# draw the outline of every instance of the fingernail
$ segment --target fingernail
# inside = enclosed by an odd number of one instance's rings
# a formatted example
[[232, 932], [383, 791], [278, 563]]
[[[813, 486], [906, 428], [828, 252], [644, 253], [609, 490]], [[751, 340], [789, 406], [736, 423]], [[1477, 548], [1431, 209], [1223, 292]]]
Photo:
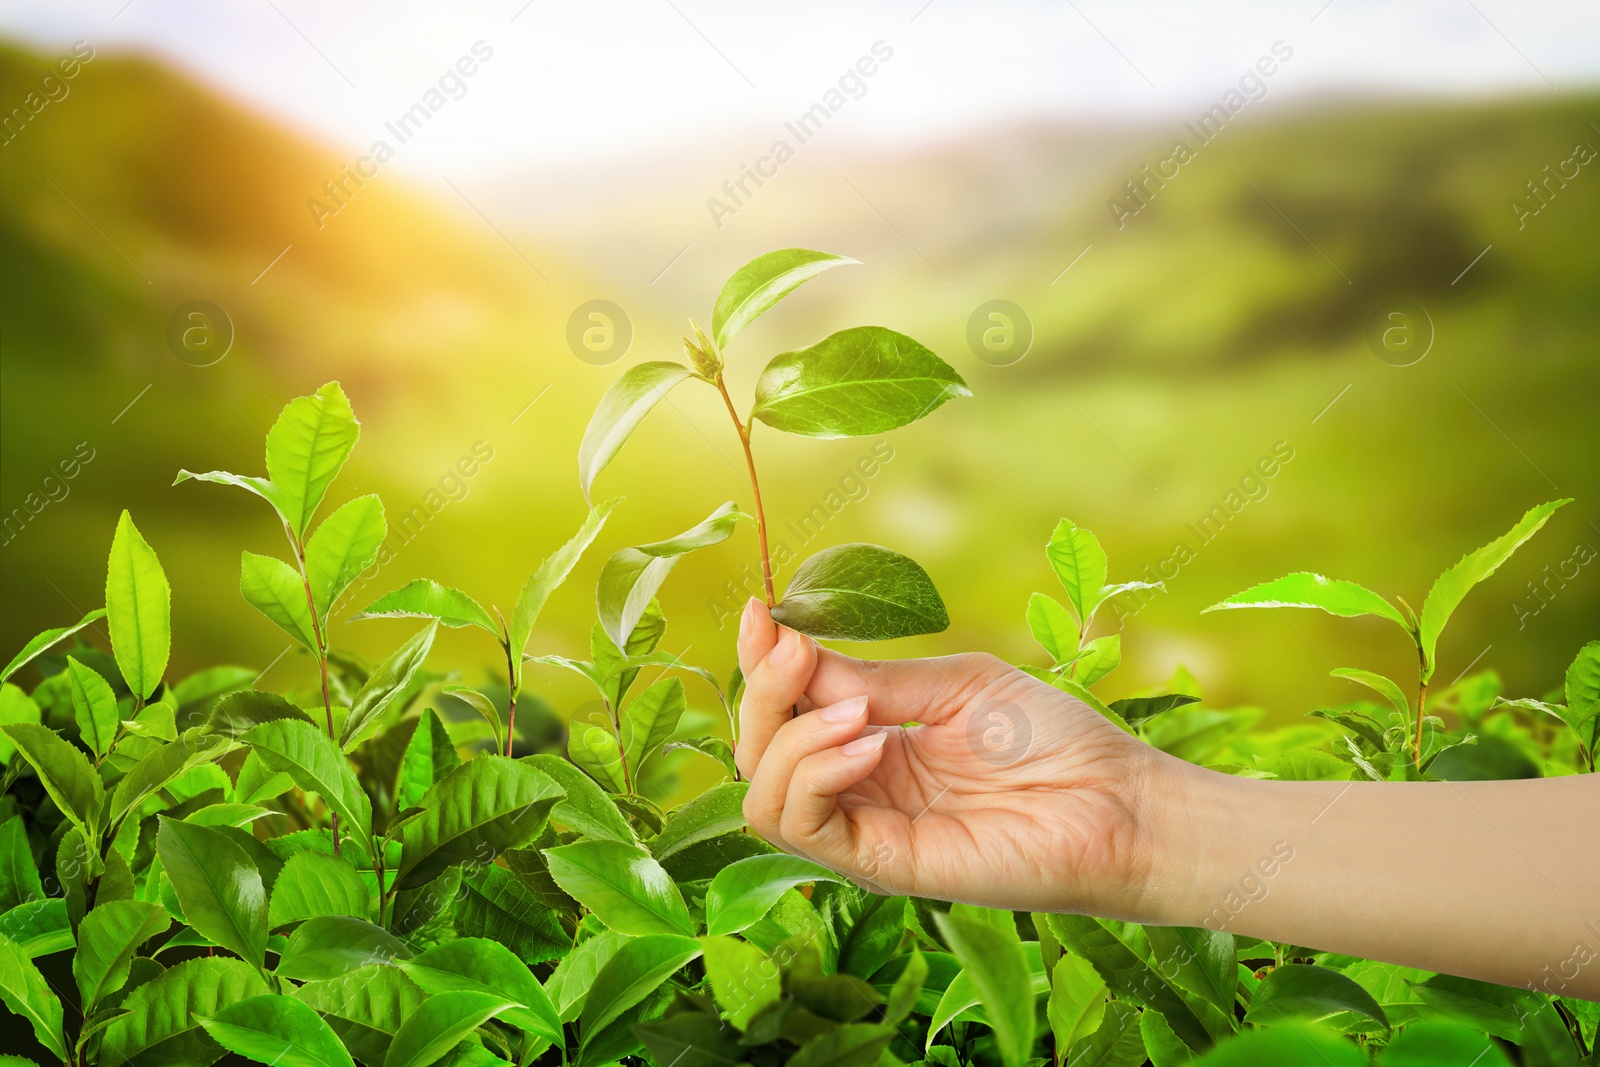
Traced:
[[802, 638], [798, 632], [784, 627], [781, 632], [779, 639], [769, 658], [771, 663], [776, 666], [782, 666], [791, 661], [800, 650]]
[[877, 732], [862, 736], [842, 746], [840, 750], [844, 755], [852, 757], [873, 753], [879, 750], [887, 740], [888, 732]]
[[861, 716], [866, 706], [866, 696], [852, 698], [818, 709], [817, 714], [822, 721], [830, 723], [842, 723], [855, 720]]

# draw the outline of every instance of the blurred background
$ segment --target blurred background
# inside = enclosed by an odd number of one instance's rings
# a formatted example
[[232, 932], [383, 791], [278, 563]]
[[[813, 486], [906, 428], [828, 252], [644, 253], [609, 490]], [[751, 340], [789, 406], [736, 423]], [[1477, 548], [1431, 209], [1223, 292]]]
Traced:
[[[102, 603], [105, 559], [118, 511], [129, 508], [173, 580], [174, 677], [213, 662], [269, 669], [259, 685], [287, 690], [310, 682], [310, 664], [237, 594], [239, 551], [282, 552], [282, 535], [258, 500], [217, 486], [171, 483], [179, 467], [261, 473], [263, 436], [284, 401], [340, 379], [363, 423], [361, 445], [329, 501], [375, 490], [388, 505], [393, 559], [344, 601], [343, 616], [416, 576], [447, 581], [507, 610], [526, 574], [582, 520], [575, 450], [595, 400], [631, 362], [677, 357], [690, 315], [705, 323], [722, 280], [753, 255], [787, 245], [826, 249], [862, 262], [808, 283], [732, 345], [730, 379], [742, 407], [766, 358], [852, 324], [879, 323], [918, 337], [962, 372], [974, 394], [887, 438], [818, 442], [755, 431], [774, 534], [802, 557], [832, 542], [877, 540], [922, 561], [947, 598], [948, 632], [864, 651], [897, 657], [978, 649], [1039, 663], [1022, 615], [1032, 590], [1057, 593], [1042, 546], [1063, 515], [1099, 533], [1115, 580], [1165, 579], [1166, 591], [1103, 614], [1100, 633], [1123, 628], [1124, 664], [1101, 695], [1119, 698], [1188, 667], [1216, 705], [1261, 705], [1277, 723], [1357, 695], [1327, 671], [1353, 665], [1413, 677], [1403, 638], [1385, 623], [1289, 612], [1199, 614], [1226, 594], [1295, 569], [1354, 579], [1418, 606], [1435, 574], [1546, 499], [1577, 498], [1460, 610], [1441, 648], [1440, 680], [1492, 668], [1516, 696], [1547, 692], [1581, 643], [1600, 635], [1600, 7], [1488, 0], [1111, 5], [937, 0], [751, 7], [682, 0], [590, 5], [524, 0], [466, 5], [10, 0], [0, 11], [0, 266], [3, 270], [0, 640], [8, 651]], [[585, 654], [596, 573], [610, 551], [683, 531], [728, 498], [750, 507], [738, 445], [714, 392], [686, 386], [657, 409], [596, 488], [628, 499], [534, 633], [536, 653]], [[757, 553], [749, 528], [682, 563], [664, 589], [669, 648], [726, 674], [739, 600], [728, 592]], [[483, 684], [495, 662], [481, 635], [450, 631], [430, 662]], [[405, 622], [335, 624], [335, 642], [375, 659], [411, 632]], [[586, 699], [581, 681], [531, 675], [533, 689], [559, 711]], [[610, 348], [569, 343], [597, 300], [614, 331]]]

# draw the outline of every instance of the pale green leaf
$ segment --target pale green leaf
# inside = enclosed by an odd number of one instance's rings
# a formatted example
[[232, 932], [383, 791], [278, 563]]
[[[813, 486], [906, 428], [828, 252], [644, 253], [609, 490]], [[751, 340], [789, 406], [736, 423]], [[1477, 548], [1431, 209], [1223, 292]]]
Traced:
[[612, 642], [620, 649], [626, 648], [633, 629], [678, 561], [687, 553], [722, 542], [732, 534], [742, 515], [730, 500], [691, 529], [664, 541], [625, 548], [612, 555], [602, 569], [597, 585], [597, 601], [599, 618]]
[[654, 858], [641, 847], [608, 840], [589, 840], [545, 850], [551, 876], [564, 891], [595, 913], [609, 928], [632, 935], [667, 934], [693, 936], [694, 927], [679, 889]]
[[317, 612], [324, 625], [339, 597], [358, 576], [373, 565], [387, 533], [383, 505], [378, 496], [369, 494], [349, 501], [337, 509], [321, 523], [306, 544], [305, 553], [306, 570]]
[[340, 735], [342, 745], [347, 752], [363, 738], [365, 732], [383, 712], [390, 702], [405, 690], [431, 650], [439, 623], [432, 621], [376, 667], [353, 698], [352, 705], [342, 724]]
[[761, 855], [742, 859], [722, 869], [713, 879], [706, 893], [707, 932], [713, 935], [737, 933], [762, 919], [785, 892], [798, 885], [820, 882], [850, 884], [843, 877], [828, 869], [804, 859], [788, 855]]
[[303, 579], [291, 565], [277, 558], [245, 551], [241, 553], [240, 592], [246, 601], [315, 655], [321, 655], [317, 632], [310, 609]]
[[338, 382], [328, 382], [314, 394], [293, 399], [284, 408], [266, 436], [266, 463], [268, 476], [276, 490], [285, 519], [297, 539], [303, 537], [320, 502], [356, 444], [360, 427]]
[[140, 699], [148, 698], [159, 685], [168, 661], [171, 641], [171, 591], [158, 557], [134, 525], [127, 510], [122, 512], [115, 532], [108, 562], [106, 585], [107, 624], [116, 661], [130, 690]]
[[769, 252], [745, 264], [728, 279], [720, 292], [713, 309], [712, 327], [716, 345], [721, 349], [750, 323], [803, 283], [831, 268], [859, 262], [851, 258], [799, 248], [791, 248]]
[[621, 501], [616, 497], [593, 507], [576, 533], [564, 544], [546, 558], [524, 584], [518, 596], [509, 630], [509, 645], [520, 678], [521, 663], [535, 624], [550, 596], [567, 578], [584, 553], [601, 531], [610, 515]]
[[117, 699], [110, 684], [98, 673], [69, 655], [67, 661], [67, 673], [75, 721], [78, 727], [80, 739], [98, 756], [103, 756], [109, 751], [117, 733], [119, 718]]
[[51, 646], [105, 617], [106, 613], [102, 608], [88, 613], [76, 623], [69, 626], [48, 629], [35, 636], [18, 652], [0, 673], [0, 683], [4, 681], [42, 652]]
[[602, 398], [587, 426], [579, 450], [580, 486], [587, 500], [595, 479], [654, 405], [679, 383], [692, 376], [692, 371], [683, 365], [670, 362], [647, 362], [630, 367], [610, 387]]
[[217, 1043], [230, 1051], [271, 1067], [355, 1067], [350, 1054], [322, 1016], [302, 1001], [286, 995], [266, 994], [227, 1005], [210, 1017], [201, 1016], [196, 1020]]
[[1354, 582], [1330, 579], [1310, 572], [1295, 572], [1278, 579], [1251, 587], [1205, 609], [1209, 611], [1240, 608], [1316, 608], [1340, 617], [1374, 615], [1388, 619], [1409, 632], [1412, 628], [1400, 611], [1378, 594]]
[[499, 626], [478, 601], [457, 588], [426, 579], [417, 579], [379, 598], [352, 618], [359, 619], [412, 617], [436, 619], [448, 627], [457, 628], [472, 625], [482, 628], [497, 638], [501, 637]]

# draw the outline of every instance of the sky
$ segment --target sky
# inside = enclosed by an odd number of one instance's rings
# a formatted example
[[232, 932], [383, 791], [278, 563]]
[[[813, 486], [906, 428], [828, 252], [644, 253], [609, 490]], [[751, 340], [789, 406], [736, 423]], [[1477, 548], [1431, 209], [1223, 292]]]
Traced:
[[[1332, 95], [1498, 95], [1578, 90], [1600, 82], [1600, 3], [1545, 0], [1318, 0], [1119, 4], [1103, 0], [985, 0], [895, 0], [878, 3], [735, 4], [693, 0], [622, 0], [603, 4], [522, 0], [488, 3], [160, 0], [8, 0], [0, 9], [0, 34], [48, 53], [84, 39], [98, 50], [144, 50], [346, 152], [360, 153], [445, 77], [446, 102], [395, 166], [420, 178], [624, 166], [626, 161], [728, 137], [775, 131], [818, 102], [864, 57], [888, 53], [859, 84], [847, 81], [848, 138], [876, 145], [944, 139], [998, 124], [1042, 117], [1117, 122], [1181, 116], [1213, 105], [1277, 45], [1291, 54], [1263, 81], [1274, 104]], [[457, 84], [449, 73], [476, 45], [482, 60]]]

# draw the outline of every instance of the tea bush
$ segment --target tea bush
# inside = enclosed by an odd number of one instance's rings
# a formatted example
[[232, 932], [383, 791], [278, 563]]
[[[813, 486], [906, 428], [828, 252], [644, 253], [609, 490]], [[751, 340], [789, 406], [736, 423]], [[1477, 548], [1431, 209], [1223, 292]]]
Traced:
[[[360, 429], [338, 383], [289, 402], [267, 435], [266, 477], [215, 472], [177, 476], [242, 488], [270, 505], [289, 542], [288, 559], [242, 553], [240, 594], [309, 654], [313, 684], [282, 694], [255, 689], [256, 671], [221, 665], [169, 682], [170, 591], [157, 554], [124, 511], [111, 540], [104, 608], [32, 640], [4, 668], [0, 693], [0, 994], [7, 1010], [0, 1067], [47, 1061], [111, 1067], [213, 1063], [228, 1055], [288, 1067], [650, 1064], [654, 1067], [1004, 1067], [1208, 1064], [1594, 1064], [1600, 1004], [1235, 936], [1224, 928], [1154, 928], [1075, 915], [1030, 915], [871, 893], [746, 831], [734, 750], [741, 685], [660, 650], [667, 622], [656, 596], [680, 556], [728, 538], [744, 516], [729, 502], [682, 535], [617, 551], [601, 570], [589, 660], [529, 655], [542, 606], [600, 536], [618, 501], [604, 502], [526, 578], [507, 615], [449, 584], [418, 580], [377, 599], [357, 618], [423, 620], [389, 657], [372, 667], [330, 645], [328, 620], [355, 579], [374, 564], [387, 531], [381, 500], [357, 496], [315, 521]], [[1035, 593], [1025, 615], [1049, 662], [1024, 667], [1164, 752], [1234, 774], [1291, 779], [1478, 779], [1592, 772], [1600, 727], [1600, 641], [1581, 648], [1563, 684], [1537, 698], [1504, 699], [1491, 672], [1430, 691], [1439, 634], [1454, 607], [1566, 502], [1534, 507], [1509, 533], [1448, 569], [1417, 611], [1351, 583], [1299, 573], [1246, 590], [1216, 607], [1296, 607], [1385, 617], [1404, 630], [1419, 654], [1415, 700], [1390, 678], [1352, 668], [1333, 671], [1381, 698], [1318, 711], [1303, 725], [1263, 730], [1258, 710], [1210, 708], [1186, 671], [1163, 690], [1103, 703], [1094, 689], [1121, 661], [1119, 634], [1092, 635], [1099, 608], [1143, 583], [1108, 584], [1107, 557], [1093, 533], [1062, 519], [1044, 551], [1066, 600]], [[665, 390], [693, 378], [721, 392], [747, 459], [768, 600], [780, 621], [822, 638], [886, 638], [943, 629], [946, 610], [925, 571], [877, 545], [838, 545], [799, 564], [781, 601], [776, 599], [751, 441], [754, 423], [815, 438], [885, 432], [968, 392], [955, 372], [916, 341], [876, 326], [846, 330], [769, 362], [744, 419], [723, 382], [723, 349], [750, 320], [842, 258], [786, 249], [741, 268], [717, 299], [711, 337], [694, 325], [686, 363], [645, 363], [624, 373], [602, 401], [579, 452], [583, 492]], [[563, 744], [515, 721], [531, 660], [579, 672], [594, 687], [607, 722], [574, 724]], [[506, 675], [504, 701], [426, 666], [438, 626], [484, 630]], [[710, 759], [725, 779], [682, 805], [663, 807], [679, 760]], [[82, 640], [103, 621], [109, 651]]]

